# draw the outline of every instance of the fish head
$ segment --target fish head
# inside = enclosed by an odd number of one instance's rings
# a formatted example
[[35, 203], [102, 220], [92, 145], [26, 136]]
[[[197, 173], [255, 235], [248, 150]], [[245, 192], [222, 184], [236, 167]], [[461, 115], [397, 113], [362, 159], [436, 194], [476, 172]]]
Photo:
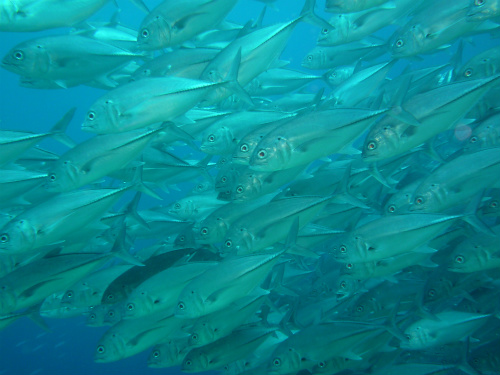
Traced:
[[478, 257], [479, 253], [483, 252], [480, 244], [474, 244], [466, 242], [469, 246], [472, 246], [473, 251], [469, 251], [460, 244], [450, 256], [447, 262], [447, 267], [448, 271], [460, 273], [468, 273], [481, 270], [485, 267], [481, 265], [480, 259]]
[[172, 42], [172, 28], [168, 21], [160, 14], [153, 17], [146, 17], [146, 18], [141, 25], [138, 33], [137, 40], [140, 49], [147, 50], [155, 50], [165, 48], [170, 46]]
[[239, 168], [236, 167], [230, 164], [229, 164], [221, 168], [215, 179], [215, 190], [219, 192], [230, 192], [232, 186], [233, 186], [236, 179], [239, 175]]
[[105, 97], [99, 99], [89, 108], [84, 121], [81, 126], [81, 130], [93, 133], [102, 134], [111, 133], [120, 131], [120, 113], [117, 104], [112, 99], [105, 96]]
[[220, 217], [216, 217], [205, 220], [200, 223], [199, 227], [194, 227], [194, 237], [196, 242], [202, 244], [212, 244], [221, 241], [226, 233], [228, 228], [228, 224]]
[[353, 20], [352, 15], [340, 13], [330, 18], [329, 23], [332, 27], [323, 27], [318, 37], [317, 44], [321, 46], [330, 46], [337, 45], [349, 42], [349, 32], [353, 26]]
[[104, 318], [106, 314], [109, 307], [109, 305], [100, 305], [96, 306], [91, 306], [87, 314], [86, 325], [88, 326], [97, 327], [105, 325], [104, 322]]
[[301, 63], [301, 66], [305, 68], [312, 69], [322, 69], [325, 64], [327, 61], [327, 55], [323, 48], [315, 48], [306, 55], [303, 59]]
[[191, 350], [186, 356], [183, 361], [181, 366], [181, 370], [188, 373], [205, 371], [210, 365], [210, 361], [208, 355], [202, 351], [196, 350]]
[[424, 287], [423, 296], [423, 304], [434, 302], [443, 298], [450, 294], [453, 287], [453, 282], [446, 277], [442, 276], [436, 279], [430, 279]]
[[425, 33], [420, 25], [421, 24], [409, 24], [402, 30], [396, 31], [390, 39], [389, 43], [389, 47], [392, 58], [399, 58], [412, 56], [417, 54], [420, 52], [422, 44], [426, 39]]
[[119, 334], [108, 331], [101, 339], [98, 344], [94, 356], [94, 361], [98, 363], [104, 363], [111, 362], [119, 360], [123, 358], [126, 352], [126, 342]]
[[[263, 182], [258, 174], [252, 173], [245, 173], [235, 184], [232, 190], [231, 195], [232, 200], [241, 201], [247, 201], [255, 198], [259, 196], [263, 188]], [[264, 174], [267, 176], [268, 174]]]
[[203, 300], [203, 298], [194, 290], [189, 285], [180, 293], [178, 301], [174, 313], [176, 317], [183, 318], [197, 318], [206, 314], [206, 309], [208, 306], [208, 302]]
[[121, 308], [116, 305], [114, 305], [109, 307], [109, 308], [104, 316], [104, 320], [103, 321], [104, 323], [109, 325], [113, 325], [118, 322], [119, 322], [122, 317], [122, 312], [124, 309], [122, 306]]
[[34, 40], [32, 41], [28, 41], [20, 44], [11, 49], [3, 58], [1, 64], [3, 68], [24, 77], [29, 77], [44, 78], [43, 76], [48, 72], [50, 64], [50, 58], [43, 44], [38, 41]]
[[441, 208], [442, 204], [441, 202], [446, 200], [445, 196], [446, 192], [442, 189], [439, 184], [435, 183], [428, 183], [430, 184], [421, 185], [414, 193], [412, 197], [412, 201], [410, 207], [409, 206], [410, 211], [431, 212], [438, 212]]
[[362, 240], [359, 236], [354, 233], [348, 236], [346, 235], [342, 236], [338, 241], [339, 242], [334, 243], [330, 250], [330, 254], [332, 255], [334, 259], [341, 263], [348, 264], [352, 267], [352, 263], [357, 260], [358, 256], [358, 252], [357, 247], [361, 245], [362, 247]]
[[418, 322], [413, 324], [404, 331], [404, 340], [400, 344], [400, 348], [408, 350], [421, 350], [433, 345], [432, 344], [432, 338], [431, 334], [428, 329], [418, 324]]
[[193, 202], [189, 199], [182, 199], [178, 201], [171, 204], [168, 213], [177, 218], [183, 219], [192, 215], [195, 209]]
[[487, 216], [500, 216], [500, 197], [493, 197], [488, 200], [480, 207], [479, 211], [480, 211], [482, 215]]
[[212, 325], [209, 320], [205, 320], [195, 326], [188, 340], [188, 345], [195, 347], [200, 347], [215, 341], [216, 337], [217, 328], [212, 327]]
[[345, 67], [338, 67], [331, 70], [328, 76], [328, 81], [331, 85], [335, 86], [339, 85], [352, 75], [353, 71], [354, 71], [353, 67], [347, 67], [349, 66]]
[[159, 368], [163, 367], [163, 363], [165, 355], [164, 356], [163, 350], [164, 346], [158, 345], [153, 348], [148, 358], [147, 362], [147, 366], [153, 368]]
[[57, 163], [53, 169], [49, 171], [45, 180], [43, 186], [47, 191], [55, 193], [58, 192], [65, 192], [70, 191], [80, 186], [79, 182], [82, 174], [84, 174], [71, 160], [65, 159], [59, 159]]
[[11, 291], [9, 287], [5, 285], [0, 284], [0, 315], [6, 315], [16, 310], [17, 302], [17, 297], [13, 291]]
[[26, 252], [34, 248], [37, 238], [37, 229], [27, 220], [21, 219], [23, 220], [15, 220], [8, 223], [5, 227], [0, 230], [0, 253], [9, 253], [13, 254]]
[[60, 302], [65, 305], [69, 305], [73, 304], [76, 298], [75, 295], [76, 297], [75, 291], [72, 289], [68, 289], [63, 294]]
[[389, 215], [396, 215], [404, 213], [408, 211], [410, 206], [412, 202], [411, 198], [413, 198], [411, 194], [405, 191], [398, 191], [390, 197], [384, 207], [384, 214]]
[[254, 241], [255, 239], [253, 235], [248, 229], [243, 227], [237, 228], [232, 228], [230, 235], [225, 239], [223, 246], [219, 249], [222, 255], [230, 253], [237, 253], [238, 255], [242, 255], [251, 252], [254, 247]]
[[285, 374], [294, 373], [298, 371], [302, 368], [302, 357], [299, 352], [285, 341], [278, 347], [270, 358], [270, 360], [268, 363], [268, 374]]
[[385, 120], [384, 120], [372, 127], [365, 139], [362, 150], [362, 156], [364, 161], [371, 162], [382, 160], [398, 154], [399, 139], [400, 138], [390, 120]]
[[470, 4], [466, 15], [467, 21], [475, 22], [479, 21], [483, 21], [495, 17], [500, 16], [500, 1], [496, 0], [470, 0]]
[[258, 144], [263, 137], [262, 135], [250, 138], [248, 137], [243, 138], [238, 145], [232, 156], [232, 159], [235, 164], [244, 165], [249, 165], [250, 158]]
[[286, 137], [282, 136], [277, 136], [270, 139], [265, 139], [258, 144], [251, 157], [249, 163], [251, 170], [266, 171], [270, 172], [280, 170], [287, 169], [293, 152], [301, 152], [292, 149], [291, 145], [287, 141]]
[[352, 276], [348, 275], [343, 275], [339, 279], [337, 283], [337, 300], [341, 300], [353, 295], [358, 292], [361, 287], [361, 280]]
[[187, 227], [182, 231], [178, 234], [174, 241], [174, 248], [178, 249], [183, 248], [187, 248], [196, 247], [196, 241], [194, 237], [194, 234], [191, 227]]
[[159, 303], [161, 301], [157, 301], [153, 298], [144, 290], [135, 292], [134, 291], [135, 297], [130, 299], [124, 303], [123, 308], [121, 315], [123, 319], [131, 319], [131, 318], [144, 316], [150, 313], [154, 310], [154, 305]]
[[234, 150], [235, 140], [230, 129], [226, 127], [220, 127], [216, 129], [209, 129], [203, 134], [202, 138], [202, 142], [200, 147], [201, 151], [207, 154], [214, 155], [229, 154]]

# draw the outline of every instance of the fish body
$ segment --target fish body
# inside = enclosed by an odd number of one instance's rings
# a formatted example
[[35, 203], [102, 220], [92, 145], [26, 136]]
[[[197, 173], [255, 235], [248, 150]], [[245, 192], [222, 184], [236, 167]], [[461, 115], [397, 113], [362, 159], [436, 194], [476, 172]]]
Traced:
[[1, 31], [28, 32], [38, 31], [52, 28], [72, 26], [86, 19], [106, 4], [108, 0], [37, 0], [3, 0], [0, 4], [0, 13], [1, 17], [0, 28]]

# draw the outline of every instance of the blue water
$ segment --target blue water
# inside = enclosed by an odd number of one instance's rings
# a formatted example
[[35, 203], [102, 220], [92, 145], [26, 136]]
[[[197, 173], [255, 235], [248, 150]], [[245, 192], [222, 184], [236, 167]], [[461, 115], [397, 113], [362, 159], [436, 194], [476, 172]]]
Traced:
[[[62, 374], [83, 375], [96, 374], [116, 375], [143, 374], [176, 374], [181, 372], [177, 368], [163, 369], [151, 369], [146, 366], [146, 360], [149, 355], [149, 350], [131, 358], [108, 364], [96, 364], [93, 360], [96, 343], [108, 327], [92, 328], [84, 325], [85, 317], [61, 320], [46, 319], [52, 331], [46, 332], [28, 319], [21, 319], [0, 333], [0, 375], [57, 375]], [[77, 111], [68, 131], [69, 136], [78, 142], [90, 138], [91, 134], [82, 132], [79, 127], [89, 107], [104, 91], [84, 86], [80, 86], [64, 90], [39, 90], [20, 87], [18, 83], [19, 76], [0, 69], [0, 127], [4, 129], [45, 132], [71, 107], [77, 107]], [[318, 29], [308, 24], [300, 24], [295, 30], [286, 49], [281, 58], [290, 61], [290, 68], [301, 69], [300, 63], [306, 53], [315, 46]], [[279, 0], [275, 3], [279, 11], [268, 8], [264, 23], [269, 24], [291, 20], [298, 15], [302, 6], [302, 0]], [[0, 56], [4, 56], [12, 46], [25, 40], [47, 35], [55, 35], [67, 32], [64, 28], [34, 33], [0, 33]], [[226, 19], [243, 24], [250, 18], [256, 19], [263, 7], [262, 3], [250, 0], [241, 0]], [[122, 10], [120, 17], [122, 23], [132, 28], [138, 28], [144, 14], [129, 2], [125, 0], [117, 0]], [[488, 36], [482, 35], [471, 38], [473, 44], [467, 43], [464, 52], [464, 61], [481, 51], [498, 44], [498, 40], [493, 40]], [[423, 62], [416, 62], [414, 66], [431, 66], [446, 62], [456, 48], [455, 44], [450, 50], [424, 56]], [[114, 4], [110, 3], [89, 19], [103, 21], [110, 19], [115, 10]], [[66, 149], [55, 141], [48, 139], [39, 144], [45, 148], [61, 154]], [[184, 192], [174, 193], [165, 197], [164, 205], [183, 196]], [[307, 88], [314, 92], [325, 85], [318, 81]], [[376, 34], [387, 38], [395, 28], [388, 28]], [[324, 2], [319, 0], [317, 14], [328, 17], [323, 11]], [[145, 0], [151, 9], [161, 1]], [[397, 68], [402, 69], [408, 62], [400, 62]], [[380, 59], [387, 59], [387, 55]]]

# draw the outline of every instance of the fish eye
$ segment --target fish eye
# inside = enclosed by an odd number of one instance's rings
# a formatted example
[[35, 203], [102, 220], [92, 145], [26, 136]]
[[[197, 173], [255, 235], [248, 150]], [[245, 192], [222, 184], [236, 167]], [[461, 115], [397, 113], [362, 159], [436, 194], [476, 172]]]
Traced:
[[144, 38], [148, 38], [150, 34], [148, 29], [146, 28], [145, 28], [141, 30], [141, 36]]
[[318, 365], [318, 367], [323, 368], [326, 366], [325, 362], [319, 362]]
[[308, 61], [312, 61], [313, 60], [313, 56], [312, 55], [308, 55], [307, 58]]
[[346, 253], [347, 251], [347, 247], [345, 245], [341, 245], [339, 248], [339, 251], [342, 253]]
[[475, 0], [474, 2], [475, 6], [480, 6], [484, 5], [484, 2], [486, 1], [482, 0]]
[[72, 298], [73, 296], [73, 292], [71, 291], [67, 291], [66, 295], [64, 295], [68, 298]]
[[347, 263], [345, 267], [350, 270], [351, 269], [353, 268], [353, 264], [349, 263], [348, 265]]
[[280, 358], [275, 358], [273, 361], [273, 365], [277, 367], [281, 366], [281, 362]]
[[191, 339], [197, 341], [198, 339], [198, 335], [196, 334], [192, 334]]
[[232, 241], [231, 240], [227, 240], [225, 243], [226, 248], [227, 247], [231, 247], [232, 245]]
[[377, 148], [377, 146], [376, 142], [372, 141], [367, 144], [367, 149], [369, 150], [373, 150]]
[[49, 175], [50, 182], [51, 181], [56, 181], [57, 177], [55, 174], [53, 174]]
[[92, 313], [92, 314], [89, 315], [89, 319], [91, 320], [95, 320], [96, 319], [96, 315]]
[[428, 294], [429, 297], [433, 297], [437, 294], [436, 293], [435, 289], [430, 289], [427, 294]]
[[497, 208], [498, 206], [498, 201], [492, 201], [489, 205], [490, 208]]
[[96, 117], [95, 112], [91, 111], [90, 110], [87, 114], [87, 118], [89, 121], [93, 121], [95, 118]]
[[364, 311], [364, 307], [362, 305], [358, 305], [360, 306], [357, 306], [356, 311], [361, 313], [362, 312]]
[[331, 77], [336, 78], [337, 76], [337, 71], [336, 73], [335, 71], [331, 73]]
[[106, 353], [105, 352], [105, 347], [103, 345], [99, 345], [97, 348], [97, 352], [100, 354]]
[[257, 155], [260, 159], [264, 159], [267, 155], [266, 151], [262, 149], [262, 150], [259, 151]]
[[112, 316], [113, 318], [115, 314], [113, 310], [111, 310], [108, 312], [108, 316], [112, 318]]
[[179, 310], [183, 310], [185, 309], [185, 305], [182, 301], [178, 303], [177, 307]]
[[215, 135], [212, 134], [208, 136], [208, 141], [210, 142], [214, 142], [215, 140]]
[[321, 32], [323, 35], [327, 35], [329, 33], [329, 29], [327, 28], [323, 28]]
[[465, 77], [469, 77], [472, 76], [473, 72], [472, 69], [468, 68], [470, 69], [465, 70], [464, 75]]
[[23, 52], [18, 50], [13, 53], [13, 57], [17, 60], [23, 60], [24, 58], [24, 54]]
[[186, 236], [183, 235], [179, 236], [178, 240], [179, 238], [179, 241], [184, 242], [185, 241], [185, 237]]
[[388, 210], [389, 213], [393, 213], [397, 210], [396, 209], [395, 205], [390, 205], [387, 210]]
[[111, 294], [107, 296], [108, 301], [109, 300], [113, 300], [114, 299], [114, 295], [112, 294]]
[[5, 233], [1, 235], [0, 236], [0, 241], [1, 243], [5, 243], [9, 242], [9, 235]]
[[244, 189], [242, 186], [238, 186], [236, 190], [236, 192], [240, 194], [243, 193]]
[[175, 203], [174, 206], [175, 209], [180, 209], [181, 208], [181, 204], [179, 203]]
[[478, 137], [476, 136], [472, 136], [469, 141], [471, 142], [469, 143], [476, 143], [478, 141]]
[[401, 48], [404, 44], [404, 41], [401, 39], [400, 39], [396, 41], [395, 45], [397, 48]]
[[204, 235], [208, 234], [209, 231], [208, 228], [205, 227], [201, 229], [200, 232], [200, 233]]
[[424, 200], [422, 197], [417, 197], [415, 200], [415, 204], [419, 205], [422, 204], [423, 204]]
[[244, 144], [240, 146], [240, 151], [243, 152], [248, 152], [249, 148], [250, 147], [246, 144]]
[[342, 281], [339, 286], [341, 287], [339, 288], [345, 289], [347, 287], [347, 283], [344, 281]]
[[192, 363], [193, 362], [189, 359], [188, 359], [185, 361], [185, 365], [190, 366]]
[[129, 303], [127, 306], [127, 309], [130, 311], [134, 310], [135, 306], [133, 303]]
[[405, 337], [407, 340], [411, 340], [411, 335], [407, 334], [406, 333]]
[[154, 358], [158, 358], [160, 356], [160, 352], [158, 350], [154, 350], [156, 351], [153, 351], [152, 355]]
[[455, 257], [455, 262], [460, 264], [464, 263], [465, 259], [462, 255], [459, 255]]

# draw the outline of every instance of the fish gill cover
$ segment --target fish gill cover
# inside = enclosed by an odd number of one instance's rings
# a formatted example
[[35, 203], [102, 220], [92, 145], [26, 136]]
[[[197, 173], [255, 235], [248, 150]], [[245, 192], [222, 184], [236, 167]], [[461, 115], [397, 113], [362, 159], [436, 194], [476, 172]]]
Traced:
[[500, 189], [500, 0], [317, 0], [117, 0], [0, 0], [0, 317], [0, 375], [119, 374], [337, 374], [500, 374]]

